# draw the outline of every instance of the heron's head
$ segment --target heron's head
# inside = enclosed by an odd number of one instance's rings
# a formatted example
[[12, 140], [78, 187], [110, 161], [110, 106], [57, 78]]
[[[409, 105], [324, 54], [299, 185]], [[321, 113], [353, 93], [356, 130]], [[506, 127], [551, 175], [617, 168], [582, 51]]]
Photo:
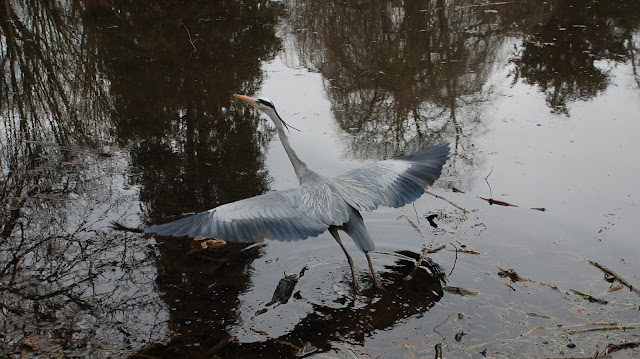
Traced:
[[255, 108], [263, 112], [269, 116], [274, 122], [277, 126], [278, 121], [287, 129], [291, 128], [297, 130], [297, 129], [289, 125], [281, 118], [277, 112], [273, 103], [269, 99], [265, 98], [257, 98], [249, 96], [237, 94], [233, 94], [233, 96], [248, 103]]

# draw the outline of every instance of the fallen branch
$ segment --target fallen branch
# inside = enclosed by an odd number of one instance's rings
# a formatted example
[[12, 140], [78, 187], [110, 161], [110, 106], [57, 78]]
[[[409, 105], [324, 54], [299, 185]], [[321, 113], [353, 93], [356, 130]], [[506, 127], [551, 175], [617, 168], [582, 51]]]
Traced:
[[591, 302], [596, 302], [605, 305], [609, 302], [608, 301], [600, 298], [595, 297], [589, 294], [578, 291], [578, 290], [571, 289], [569, 290], [587, 299]]
[[587, 260], [588, 262], [594, 266], [598, 267], [600, 269], [604, 272], [612, 276], [622, 284], [626, 286], [632, 291], [640, 295], [640, 290], [629, 283], [626, 280], [610, 269], [596, 262], [591, 260]]

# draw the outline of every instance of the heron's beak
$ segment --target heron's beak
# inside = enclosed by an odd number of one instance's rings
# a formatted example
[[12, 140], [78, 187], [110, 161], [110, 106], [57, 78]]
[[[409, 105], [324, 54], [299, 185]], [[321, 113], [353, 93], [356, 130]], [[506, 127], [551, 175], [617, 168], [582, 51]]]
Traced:
[[258, 102], [256, 98], [249, 96], [238, 94], [234, 93], [233, 96], [239, 99], [247, 102], [251, 105], [256, 108], [258, 108]]

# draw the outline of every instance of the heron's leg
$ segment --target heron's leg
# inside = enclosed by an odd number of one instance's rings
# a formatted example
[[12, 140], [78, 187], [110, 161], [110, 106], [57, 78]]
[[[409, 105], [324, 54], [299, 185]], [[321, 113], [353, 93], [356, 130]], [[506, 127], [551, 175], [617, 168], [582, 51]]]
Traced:
[[329, 231], [334, 238], [338, 243], [342, 249], [347, 258], [351, 270], [353, 282], [354, 289], [356, 293], [360, 294], [357, 283], [356, 278], [353, 261], [343, 244], [339, 236], [336, 228], [334, 227], [329, 227]]
[[378, 289], [382, 291], [387, 292], [385, 288], [378, 282], [372, 263], [372, 261], [370, 257], [369, 252], [365, 252], [365, 253], [368, 263], [372, 276], [374, 284]]

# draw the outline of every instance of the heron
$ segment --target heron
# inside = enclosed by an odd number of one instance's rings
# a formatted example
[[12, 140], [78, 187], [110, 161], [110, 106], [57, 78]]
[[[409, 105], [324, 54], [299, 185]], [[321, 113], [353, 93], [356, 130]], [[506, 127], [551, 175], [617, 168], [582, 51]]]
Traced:
[[337, 230], [343, 231], [351, 237], [358, 249], [365, 254], [375, 287], [386, 291], [377, 279], [370, 254], [375, 248], [371, 235], [365, 226], [361, 211], [371, 212], [381, 206], [398, 208], [415, 201], [438, 179], [449, 155], [449, 143], [445, 142], [408, 155], [367, 164], [338, 176], [330, 178], [313, 171], [298, 156], [290, 145], [287, 133], [292, 127], [282, 119], [269, 99], [237, 94], [232, 94], [268, 116], [274, 124], [279, 138], [292, 165], [299, 184], [297, 188], [271, 192], [219, 206], [209, 210], [166, 223], [142, 229], [135, 229], [113, 222], [113, 228], [163, 236], [184, 237], [211, 237], [230, 242], [261, 242], [265, 239], [284, 241], [293, 241], [314, 237], [328, 231], [340, 246], [347, 259], [350, 269], [355, 292], [359, 293], [353, 259], [345, 248]]

